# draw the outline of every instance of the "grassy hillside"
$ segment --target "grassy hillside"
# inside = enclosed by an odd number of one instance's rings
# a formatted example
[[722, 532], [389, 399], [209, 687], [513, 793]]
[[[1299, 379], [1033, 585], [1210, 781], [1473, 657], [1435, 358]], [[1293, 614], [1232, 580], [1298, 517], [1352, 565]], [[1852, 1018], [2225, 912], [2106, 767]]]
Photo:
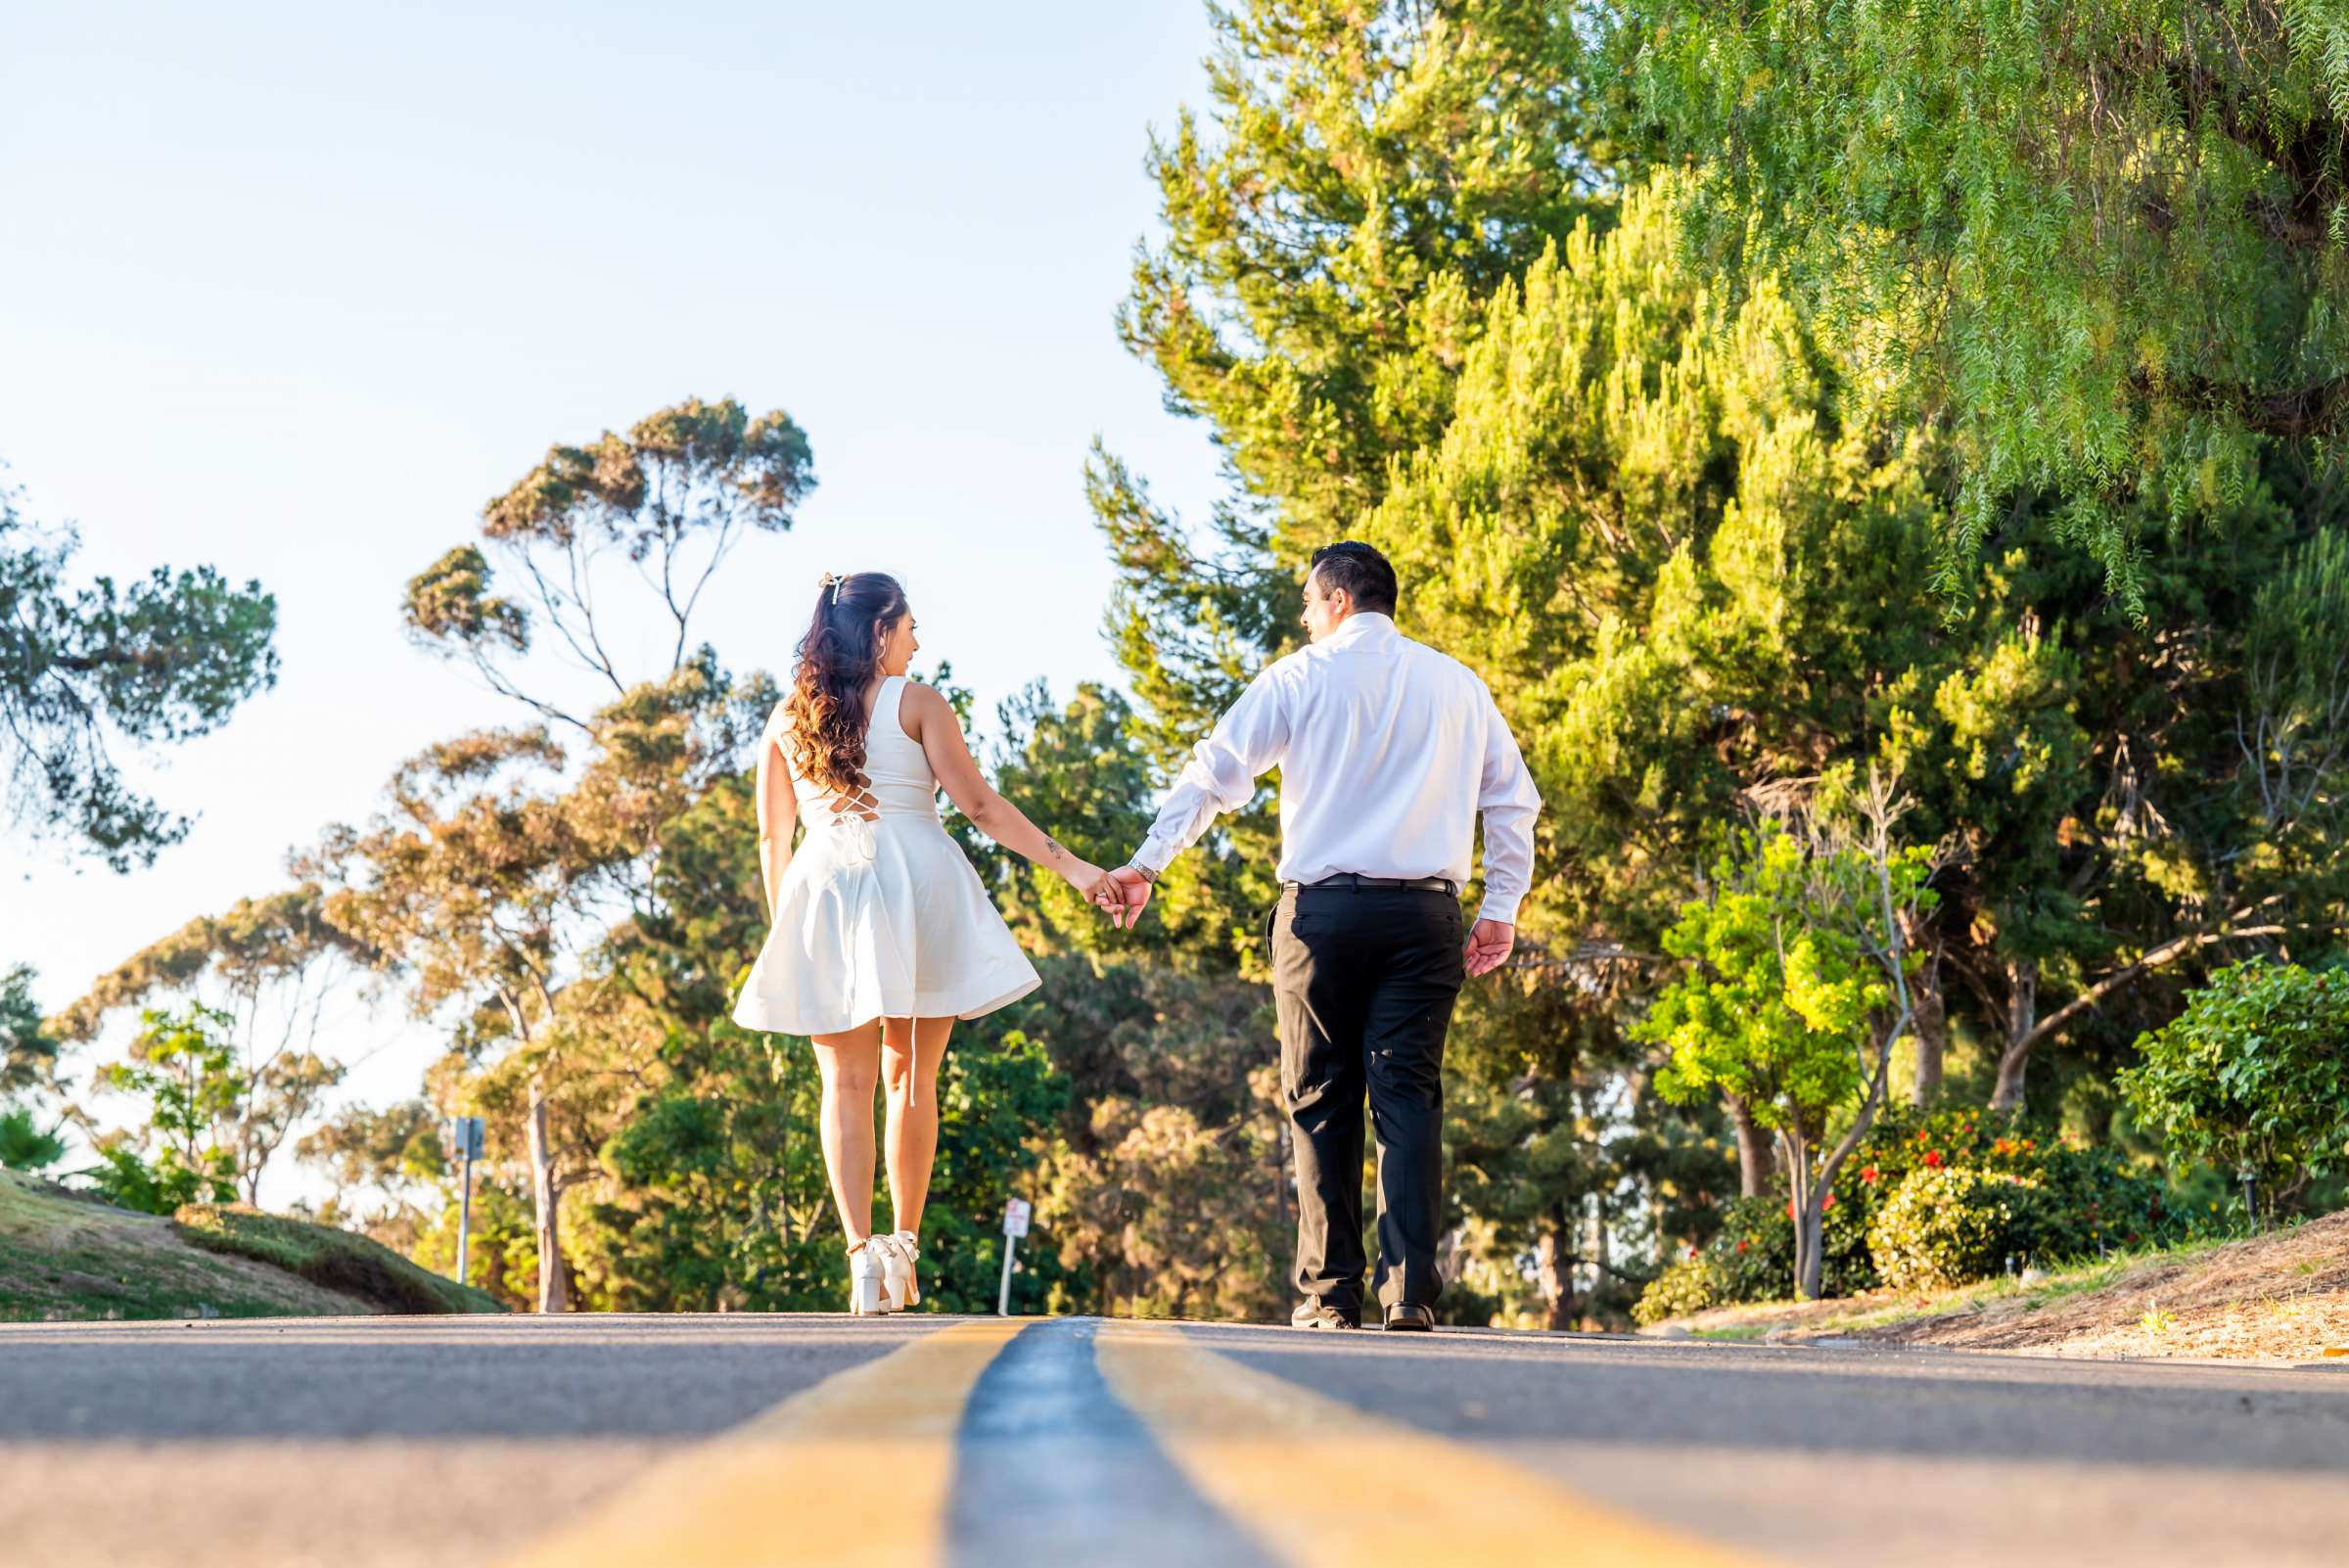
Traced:
[[245, 1208], [205, 1204], [182, 1206], [173, 1222], [180, 1234], [192, 1244], [210, 1253], [254, 1260], [325, 1289], [352, 1296], [380, 1311], [414, 1314], [489, 1313], [503, 1310], [488, 1294], [424, 1268], [367, 1237], [335, 1228], [268, 1215]]
[[364, 1237], [242, 1210], [192, 1205], [173, 1220], [125, 1211], [0, 1171], [0, 1320], [340, 1314], [396, 1312], [497, 1311], [487, 1295], [439, 1279]]
[[1881, 1291], [1842, 1300], [1727, 1307], [1653, 1325], [1645, 1333], [1736, 1339], [1836, 1337], [2084, 1357], [2204, 1358], [2310, 1360], [2349, 1352], [2349, 1213], [2341, 1213], [2259, 1237], [2132, 1253], [2055, 1270], [2032, 1279], [2001, 1278], [1931, 1297]]

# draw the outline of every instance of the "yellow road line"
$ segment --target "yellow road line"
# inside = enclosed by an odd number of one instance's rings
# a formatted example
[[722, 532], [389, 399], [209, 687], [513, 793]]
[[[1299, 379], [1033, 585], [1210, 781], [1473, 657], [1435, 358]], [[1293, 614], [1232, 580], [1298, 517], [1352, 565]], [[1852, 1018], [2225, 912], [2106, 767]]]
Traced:
[[1097, 1361], [1116, 1396], [1147, 1423], [1159, 1443], [1199, 1491], [1283, 1561], [1296, 1565], [1365, 1562], [1496, 1565], [1518, 1563], [1568, 1564], [1583, 1568], [1751, 1568], [1761, 1560], [1604, 1506], [1466, 1443], [1443, 1439], [1331, 1400], [1201, 1348], [1171, 1328], [1113, 1323], [1097, 1339]]
[[944, 1516], [954, 1471], [954, 1436], [973, 1384], [1023, 1323], [1011, 1319], [952, 1324], [812, 1385], [740, 1427], [655, 1467], [579, 1523], [541, 1539], [508, 1561], [508, 1568], [729, 1568], [928, 1565], [943, 1561]]

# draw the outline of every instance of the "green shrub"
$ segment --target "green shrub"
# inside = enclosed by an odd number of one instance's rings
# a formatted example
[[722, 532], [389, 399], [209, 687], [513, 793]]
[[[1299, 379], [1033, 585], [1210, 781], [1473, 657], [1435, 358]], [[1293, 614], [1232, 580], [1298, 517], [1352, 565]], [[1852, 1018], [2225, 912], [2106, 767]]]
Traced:
[[2109, 1248], [2132, 1247], [2177, 1238], [2182, 1226], [2169, 1209], [2162, 1183], [2129, 1172], [2121, 1156], [2111, 1148], [2058, 1145], [2039, 1157], [2027, 1171], [2017, 1172], [2037, 1181], [2042, 1190], [2026, 1251], [2042, 1265], [2062, 1259], [2095, 1256]]
[[1723, 1293], [1724, 1282], [1716, 1255], [1710, 1251], [1698, 1251], [1668, 1268], [1647, 1285], [1633, 1309], [1634, 1321], [1643, 1326], [1672, 1317], [1691, 1314], [1722, 1304], [1727, 1299]]
[[2349, 1144], [2349, 974], [2253, 961], [2220, 970], [2167, 1026], [2140, 1037], [2141, 1062], [2119, 1074], [2118, 1082], [2142, 1128], [2160, 1132], [2176, 1160], [2209, 1162], [2227, 1174], [2253, 1173], [2270, 1203], [2291, 1201], [2313, 1178], [2340, 1166]]
[[2036, 1180], [2000, 1172], [1943, 1167], [1911, 1171], [1884, 1202], [1869, 1228], [1869, 1249], [1875, 1270], [1884, 1283], [1901, 1290], [1937, 1290], [1964, 1284], [2001, 1272], [2007, 1259], [2027, 1252], [2043, 1227], [2043, 1190]]

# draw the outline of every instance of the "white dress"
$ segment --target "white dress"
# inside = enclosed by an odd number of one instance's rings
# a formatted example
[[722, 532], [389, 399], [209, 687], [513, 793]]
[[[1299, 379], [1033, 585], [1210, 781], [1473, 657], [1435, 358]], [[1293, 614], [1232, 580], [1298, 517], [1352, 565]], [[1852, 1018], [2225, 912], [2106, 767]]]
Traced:
[[[842, 1033], [883, 1017], [976, 1018], [1036, 991], [1040, 983], [958, 845], [945, 832], [937, 807], [939, 785], [921, 746], [905, 733], [898, 715], [906, 678], [893, 675], [875, 696], [866, 741], [867, 805], [855, 806], [790, 771], [806, 833], [783, 877], [769, 933], [731, 1015], [745, 1029], [800, 1036]], [[783, 712], [778, 708], [760, 740], [761, 746], [777, 745]]]

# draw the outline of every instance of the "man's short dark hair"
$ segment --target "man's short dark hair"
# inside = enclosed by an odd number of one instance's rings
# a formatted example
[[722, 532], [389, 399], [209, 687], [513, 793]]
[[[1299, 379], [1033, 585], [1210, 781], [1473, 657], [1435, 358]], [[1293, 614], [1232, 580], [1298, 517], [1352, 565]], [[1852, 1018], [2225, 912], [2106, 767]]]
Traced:
[[1374, 547], [1358, 541], [1341, 541], [1316, 548], [1311, 559], [1311, 572], [1317, 574], [1324, 593], [1346, 590], [1356, 610], [1394, 616], [1399, 594], [1398, 576], [1386, 557]]

